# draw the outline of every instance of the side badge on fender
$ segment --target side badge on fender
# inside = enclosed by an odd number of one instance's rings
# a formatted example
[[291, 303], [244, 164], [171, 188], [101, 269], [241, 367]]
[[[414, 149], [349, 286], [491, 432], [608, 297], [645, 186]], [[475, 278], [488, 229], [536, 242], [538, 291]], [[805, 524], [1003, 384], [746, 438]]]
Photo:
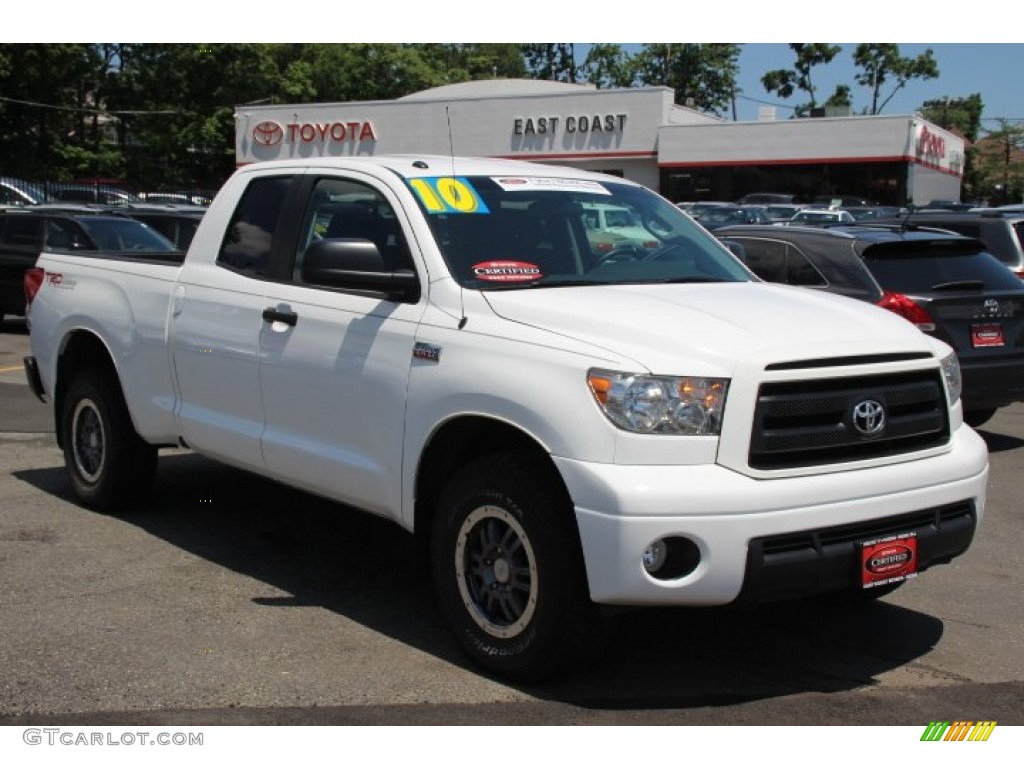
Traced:
[[412, 354], [414, 358], [428, 360], [439, 363], [442, 349], [441, 346], [423, 342], [415, 342]]

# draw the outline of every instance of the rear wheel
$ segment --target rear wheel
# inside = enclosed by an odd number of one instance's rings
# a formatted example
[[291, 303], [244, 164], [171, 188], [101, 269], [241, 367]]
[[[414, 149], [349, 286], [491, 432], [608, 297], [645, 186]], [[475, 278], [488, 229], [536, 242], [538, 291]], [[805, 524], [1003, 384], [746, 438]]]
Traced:
[[87, 507], [103, 510], [116, 510], [141, 500], [151, 488], [156, 468], [157, 449], [145, 442], [135, 431], [117, 380], [111, 372], [100, 368], [90, 368], [78, 374], [71, 383], [64, 398], [61, 422], [62, 440], [65, 462], [75, 494]]
[[546, 463], [529, 456], [515, 454], [483, 458], [460, 471], [442, 495], [433, 526], [432, 555], [435, 586], [442, 611], [468, 654], [482, 667], [512, 679], [534, 681], [549, 676], [594, 643], [599, 628], [596, 608], [589, 601], [579, 542], [568, 497]]

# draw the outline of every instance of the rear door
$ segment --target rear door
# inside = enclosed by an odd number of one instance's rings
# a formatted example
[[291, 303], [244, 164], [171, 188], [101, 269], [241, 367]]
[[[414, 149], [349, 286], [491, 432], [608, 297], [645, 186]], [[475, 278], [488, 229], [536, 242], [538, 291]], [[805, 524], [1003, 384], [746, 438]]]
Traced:
[[288, 237], [287, 203], [297, 174], [256, 176], [249, 184], [232, 215], [216, 257], [187, 259], [172, 299], [172, 354], [179, 395], [178, 412], [179, 428], [191, 447], [232, 464], [258, 469], [265, 467], [260, 444], [264, 423], [259, 371], [259, 343], [273, 262]]

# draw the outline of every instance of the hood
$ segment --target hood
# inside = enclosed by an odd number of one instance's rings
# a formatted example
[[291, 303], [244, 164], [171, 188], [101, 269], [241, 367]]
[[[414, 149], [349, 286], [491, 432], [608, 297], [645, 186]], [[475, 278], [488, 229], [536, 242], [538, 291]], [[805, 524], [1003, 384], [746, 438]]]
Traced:
[[659, 374], [731, 375], [738, 361], [780, 361], [899, 351], [935, 352], [928, 338], [907, 320], [868, 303], [809, 289], [753, 282], [741, 283], [591, 286], [485, 292], [484, 296], [498, 317], [541, 329], [601, 348], [618, 356], [631, 358], [648, 370]]

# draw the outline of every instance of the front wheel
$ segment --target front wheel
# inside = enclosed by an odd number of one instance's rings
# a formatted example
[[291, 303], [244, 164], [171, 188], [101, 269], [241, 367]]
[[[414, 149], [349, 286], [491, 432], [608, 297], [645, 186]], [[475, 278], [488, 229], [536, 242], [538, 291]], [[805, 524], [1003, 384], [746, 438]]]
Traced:
[[79, 373], [70, 384], [63, 401], [61, 428], [65, 464], [76, 496], [88, 507], [101, 510], [119, 509], [141, 500], [151, 487], [156, 467], [157, 449], [144, 441], [135, 431], [115, 375], [104, 369], [92, 368]]
[[481, 666], [511, 679], [535, 681], [550, 675], [580, 653], [598, 631], [597, 612], [589, 600], [580, 547], [569, 499], [549, 466], [537, 459], [517, 454], [483, 458], [459, 472], [442, 495], [434, 522], [432, 553], [435, 586], [442, 611], [469, 655]]

